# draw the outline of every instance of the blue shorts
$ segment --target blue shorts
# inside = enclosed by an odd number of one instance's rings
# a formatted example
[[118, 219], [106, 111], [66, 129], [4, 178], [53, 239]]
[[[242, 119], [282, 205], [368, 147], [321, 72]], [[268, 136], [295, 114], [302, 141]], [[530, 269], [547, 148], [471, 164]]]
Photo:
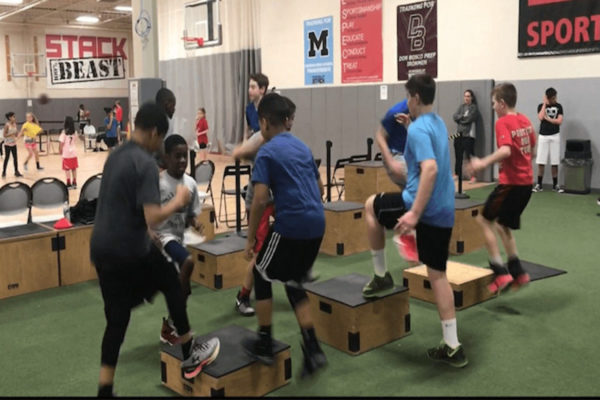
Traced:
[[169, 256], [176, 262], [178, 263], [179, 267], [181, 267], [190, 255], [186, 248], [176, 241], [172, 240], [167, 243], [164, 247], [164, 249]]

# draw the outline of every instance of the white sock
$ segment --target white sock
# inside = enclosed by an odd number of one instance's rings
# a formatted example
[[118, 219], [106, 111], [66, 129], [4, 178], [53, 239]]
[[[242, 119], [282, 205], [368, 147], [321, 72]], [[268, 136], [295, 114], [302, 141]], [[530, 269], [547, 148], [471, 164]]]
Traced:
[[456, 348], [461, 344], [458, 340], [457, 333], [457, 322], [455, 317], [453, 319], [441, 321], [443, 333], [443, 338], [446, 343], [452, 348]]
[[380, 277], [384, 277], [387, 271], [387, 269], [385, 261], [385, 256], [384, 249], [380, 249], [382, 250], [371, 250], [372, 256], [375, 275], [379, 276]]
[[501, 256], [496, 256], [498, 257], [490, 257], [490, 261], [495, 265], [499, 266], [503, 266], [503, 262]]

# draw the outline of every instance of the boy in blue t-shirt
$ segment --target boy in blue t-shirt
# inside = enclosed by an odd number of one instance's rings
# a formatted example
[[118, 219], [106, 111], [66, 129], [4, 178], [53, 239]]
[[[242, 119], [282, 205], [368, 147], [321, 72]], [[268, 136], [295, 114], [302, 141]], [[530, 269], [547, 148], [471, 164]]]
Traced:
[[454, 185], [451, 173], [447, 131], [443, 120], [433, 112], [433, 103], [435, 96], [435, 82], [430, 76], [425, 74], [412, 76], [406, 84], [410, 114], [415, 120], [409, 126], [404, 156], [406, 160], [407, 172], [405, 189], [400, 193], [383, 193], [372, 196], [366, 201], [366, 216], [368, 237], [372, 253], [375, 272], [375, 276], [363, 289], [363, 296], [374, 297], [388, 293], [393, 290], [394, 284], [385, 264], [384, 252], [385, 240], [385, 228], [394, 230], [401, 235], [416, 229], [418, 257], [427, 267], [428, 276], [435, 296], [443, 330], [443, 339], [440, 346], [428, 350], [428, 356], [435, 360], [446, 362], [455, 367], [464, 367], [468, 362], [457, 337], [457, 331], [453, 293], [446, 276], [446, 265], [448, 257], [450, 239], [454, 222]]
[[106, 135], [104, 141], [111, 152], [118, 142], [118, 122], [115, 117], [113, 109], [109, 108], [106, 108], [107, 116], [104, 120], [104, 124], [106, 128]]
[[267, 91], [269, 84], [269, 80], [267, 76], [261, 73], [257, 73], [250, 76], [248, 90], [248, 94], [250, 102], [247, 106], [245, 111], [246, 121], [244, 135], [244, 139], [248, 139], [254, 134], [260, 131], [259, 120], [257, 109], [261, 100]]
[[277, 216], [256, 259], [254, 270], [256, 309], [259, 326], [259, 340], [246, 340], [243, 344], [250, 355], [267, 364], [274, 363], [271, 332], [272, 318], [272, 296], [271, 281], [284, 282], [286, 292], [301, 329], [304, 359], [302, 376], [309, 375], [324, 367], [327, 361], [317, 341], [306, 292], [302, 287], [317, 256], [324, 233], [325, 219], [322, 201], [323, 186], [310, 149], [300, 140], [287, 131], [286, 122], [290, 115], [289, 106], [283, 97], [273, 92], [263, 97], [258, 109], [260, 127], [265, 143], [258, 152], [252, 177], [254, 188], [254, 198], [252, 203], [246, 248], [246, 259], [251, 260], [254, 256], [254, 248], [259, 221], [269, 200], [269, 189], [273, 194]]

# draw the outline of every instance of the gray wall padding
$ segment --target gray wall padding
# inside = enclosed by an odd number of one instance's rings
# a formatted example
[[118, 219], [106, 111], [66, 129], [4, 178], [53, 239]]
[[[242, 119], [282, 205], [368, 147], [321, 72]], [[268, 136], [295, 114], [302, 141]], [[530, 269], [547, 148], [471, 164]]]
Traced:
[[[517, 110], [527, 116], [532, 122], [537, 132], [539, 132], [539, 120], [537, 116], [537, 106], [541, 102], [546, 89], [553, 86], [558, 92], [558, 102], [562, 104], [564, 111], [564, 121], [561, 127], [561, 161], [564, 156], [566, 139], [584, 139], [591, 140], [593, 164], [591, 187], [596, 189], [600, 188], [600, 126], [599, 122], [600, 108], [600, 78], [580, 78], [576, 79], [530, 80], [513, 81], [518, 92]], [[552, 184], [550, 168], [546, 168], [544, 179], [544, 183]], [[563, 184], [563, 170], [559, 166], [559, 183]], [[537, 165], [534, 165], [534, 180], [537, 175]]]
[[71, 116], [77, 121], [77, 112], [80, 104], [84, 104], [85, 108], [91, 112], [91, 122], [96, 127], [100, 126], [106, 116], [103, 109], [105, 107], [112, 107], [115, 101], [119, 99], [123, 110], [123, 119], [125, 124], [128, 120], [129, 108], [129, 99], [125, 97], [109, 98], [51, 98], [47, 104], [41, 105], [37, 99], [33, 99], [32, 103], [32, 107], [27, 107], [27, 99], [21, 99], [0, 100], [0, 106], [3, 111], [2, 120], [6, 121], [3, 115], [9, 111], [15, 111], [18, 123], [25, 122], [25, 113], [30, 111], [34, 113], [40, 121], [57, 121], [57, 123], [43, 123], [42, 126], [47, 129], [62, 128], [65, 116]]
[[[245, 122], [244, 112], [248, 99], [248, 87], [249, 75], [260, 70], [261, 50], [243, 50], [236, 52], [189, 58], [160, 61], [159, 66], [159, 76], [166, 81], [166, 86], [173, 91], [177, 99], [177, 104], [174, 116], [175, 132], [185, 137], [189, 142], [195, 139], [195, 120], [198, 108], [202, 107], [206, 108], [206, 115], [209, 126], [209, 140], [216, 150], [216, 139], [220, 140], [223, 145], [238, 143], [242, 138]], [[277, 84], [272, 82], [272, 86]]]
[[[333, 141], [332, 154], [332, 165], [337, 159], [359, 154], [365, 154], [367, 150], [367, 138], [374, 138], [381, 119], [391, 106], [407, 96], [403, 83], [388, 85], [388, 100], [379, 100], [380, 85], [302, 88], [281, 90], [281, 94], [290, 98], [297, 106], [295, 121], [292, 131], [306, 143], [313, 151], [315, 158], [320, 158], [325, 162], [325, 144], [327, 140]], [[445, 121], [450, 134], [454, 132], [456, 125], [451, 117], [462, 102], [464, 90], [469, 88], [474, 91], [478, 101], [481, 117], [478, 123], [478, 138], [476, 142], [476, 155], [482, 156], [488, 154], [494, 148], [493, 129], [493, 112], [490, 99], [493, 81], [489, 80], [473, 80], [475, 81], [438, 82], [434, 109]], [[492, 179], [491, 169], [480, 172], [478, 179], [488, 181]], [[452, 162], [454, 164], [454, 152], [453, 143], [449, 143]], [[380, 150], [374, 144], [374, 154]]]

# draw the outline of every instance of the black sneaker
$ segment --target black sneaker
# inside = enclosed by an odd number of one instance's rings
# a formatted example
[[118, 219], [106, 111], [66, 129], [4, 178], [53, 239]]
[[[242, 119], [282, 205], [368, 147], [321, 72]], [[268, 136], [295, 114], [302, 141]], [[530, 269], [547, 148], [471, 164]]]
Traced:
[[301, 344], [302, 351], [304, 356], [303, 366], [301, 374], [301, 378], [305, 378], [313, 375], [320, 369], [326, 366], [327, 362], [327, 359], [325, 355], [318, 344], [319, 343], [315, 343], [315, 346], [309, 351], [305, 345]]
[[255, 310], [250, 305], [250, 300], [248, 297], [244, 298], [240, 298], [240, 294], [238, 291], [238, 294], [236, 298], [235, 308], [237, 312], [243, 316], [251, 316], [255, 315]]
[[18, 172], [15, 172], [15, 177], [23, 177], [23, 176], [20, 172], [16, 171]]
[[3, 172], [2, 174], [2, 178], [5, 178], [6, 176], [6, 172]]
[[393, 292], [394, 288], [394, 283], [390, 273], [388, 272], [382, 277], [375, 275], [370, 282], [365, 285], [362, 290], [363, 297], [368, 298], [383, 296]]
[[274, 362], [274, 356], [273, 351], [272, 338], [266, 335], [259, 333], [259, 339], [248, 338], [242, 339], [242, 345], [247, 354], [251, 357], [267, 365], [272, 365]]
[[444, 362], [456, 368], [461, 368], [465, 367], [468, 363], [468, 361], [461, 345], [454, 349], [449, 346], [442, 340], [439, 346], [431, 349], [427, 350], [427, 354], [429, 358], [433, 360], [438, 361]]

